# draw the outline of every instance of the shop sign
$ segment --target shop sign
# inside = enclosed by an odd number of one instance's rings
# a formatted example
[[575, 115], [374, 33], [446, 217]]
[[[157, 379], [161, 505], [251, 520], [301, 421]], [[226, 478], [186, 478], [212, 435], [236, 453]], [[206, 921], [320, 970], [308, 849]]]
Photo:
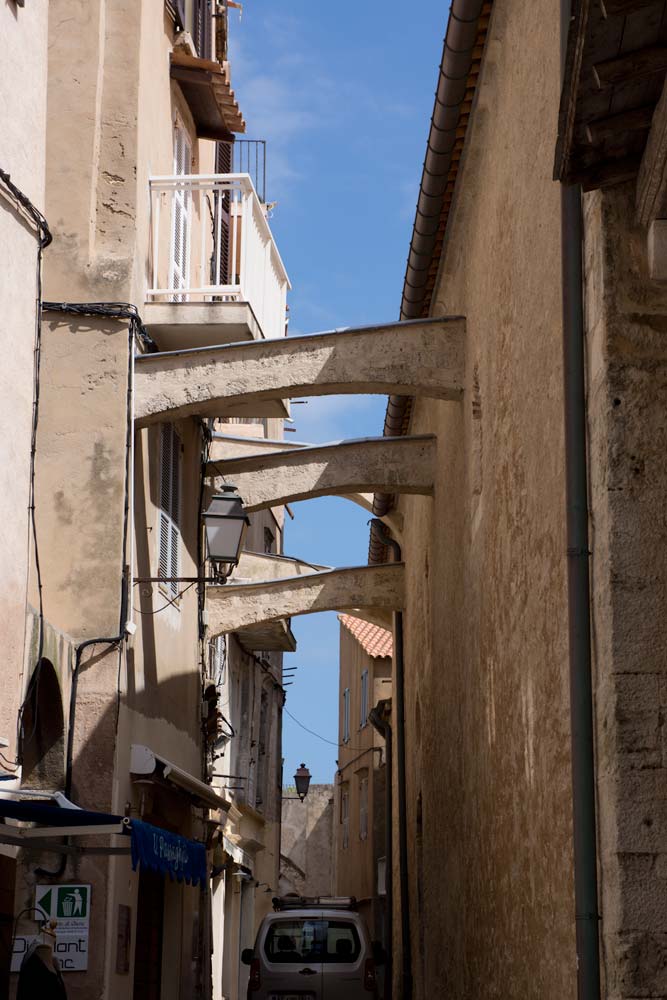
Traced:
[[[54, 920], [58, 923], [55, 929], [56, 937], [54, 951], [63, 972], [84, 971], [88, 968], [88, 946], [91, 894], [91, 886], [84, 884], [51, 885], [36, 885], [35, 908], [42, 915], [40, 920]], [[11, 971], [18, 972], [24, 957], [37, 935], [19, 935], [15, 937], [12, 956]]]

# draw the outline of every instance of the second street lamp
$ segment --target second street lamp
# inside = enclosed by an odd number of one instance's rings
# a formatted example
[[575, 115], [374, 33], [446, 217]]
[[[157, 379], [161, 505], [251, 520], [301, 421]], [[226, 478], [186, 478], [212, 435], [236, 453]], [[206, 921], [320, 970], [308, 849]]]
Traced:
[[297, 794], [300, 800], [303, 802], [308, 793], [311, 777], [309, 769], [308, 770], [303, 762], [300, 767], [297, 769], [294, 777]]

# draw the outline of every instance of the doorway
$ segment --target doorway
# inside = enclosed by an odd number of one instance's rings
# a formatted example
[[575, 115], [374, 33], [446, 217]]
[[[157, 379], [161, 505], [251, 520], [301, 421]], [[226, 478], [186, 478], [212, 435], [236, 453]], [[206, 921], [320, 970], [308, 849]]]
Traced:
[[161, 1000], [162, 954], [164, 923], [164, 875], [141, 869], [139, 880], [133, 995], [142, 1000]]

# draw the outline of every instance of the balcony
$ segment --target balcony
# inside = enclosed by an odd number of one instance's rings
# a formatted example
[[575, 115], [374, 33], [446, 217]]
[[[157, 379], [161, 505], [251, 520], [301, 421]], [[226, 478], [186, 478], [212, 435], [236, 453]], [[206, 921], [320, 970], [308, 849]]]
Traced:
[[286, 332], [286, 297], [290, 284], [266, 218], [265, 209], [258, 197], [249, 174], [231, 174], [163, 176], [150, 178], [150, 282], [143, 320], [161, 351], [212, 346], [241, 341], [283, 337]]

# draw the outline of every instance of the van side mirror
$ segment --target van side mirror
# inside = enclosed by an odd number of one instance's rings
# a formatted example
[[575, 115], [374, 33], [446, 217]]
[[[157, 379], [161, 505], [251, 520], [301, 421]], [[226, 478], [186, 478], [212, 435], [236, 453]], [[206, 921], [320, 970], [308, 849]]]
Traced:
[[241, 953], [241, 959], [242, 963], [249, 966], [252, 962], [254, 958], [254, 948], [244, 948]]
[[374, 961], [376, 965], [382, 965], [386, 963], [387, 959], [387, 953], [381, 942], [376, 940], [372, 942], [372, 948]]

